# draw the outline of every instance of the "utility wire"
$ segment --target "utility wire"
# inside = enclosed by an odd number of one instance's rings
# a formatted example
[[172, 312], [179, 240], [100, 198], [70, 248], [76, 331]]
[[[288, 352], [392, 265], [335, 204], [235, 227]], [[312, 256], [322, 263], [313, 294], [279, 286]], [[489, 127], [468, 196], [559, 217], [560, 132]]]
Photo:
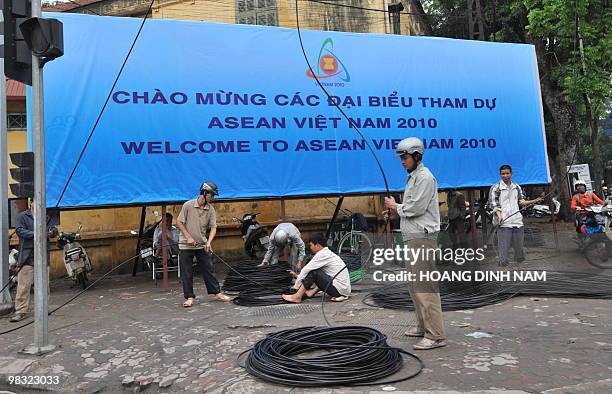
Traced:
[[295, 0], [296, 19], [297, 31], [300, 45], [302, 53], [310, 71], [318, 85], [328, 98], [340, 112], [350, 125], [360, 136], [366, 144], [375, 159], [378, 167], [383, 178], [387, 196], [391, 195], [386, 175], [378, 157], [370, 143], [358, 127], [350, 119], [341, 106], [339, 106], [335, 99], [333, 100], [327, 89], [323, 86], [311, 65], [304, 47], [301, 33], [298, 2], [300, 0]]
[[97, 127], [108, 104], [117, 83], [136, 44], [150, 13], [155, 0], [151, 0], [147, 12], [144, 17], [136, 35], [133, 40], [129, 50], [118, 73], [108, 94], [104, 104], [86, 141], [72, 170], [68, 179], [65, 184], [56, 204], [56, 208], [58, 207], [73, 177], [80, 162]]
[[340, 2], [334, 3], [328, 1], [318, 0], [300, 0], [302, 1], [338, 7], [369, 11], [376, 12], [393, 14], [400, 13], [398, 14], [408, 15], [423, 16], [427, 17], [448, 18], [455, 18], [466, 19], [468, 15], [444, 15], [424, 13], [415, 13], [403, 11], [394, 12], [382, 9], [372, 8], [357, 6]]

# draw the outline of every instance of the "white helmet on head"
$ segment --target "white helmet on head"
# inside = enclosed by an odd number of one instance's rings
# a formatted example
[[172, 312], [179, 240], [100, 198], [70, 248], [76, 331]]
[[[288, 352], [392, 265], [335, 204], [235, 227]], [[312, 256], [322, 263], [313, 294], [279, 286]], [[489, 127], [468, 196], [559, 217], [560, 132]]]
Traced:
[[587, 186], [585, 181], [579, 180], [574, 183], [574, 187], [576, 188], [581, 185], [585, 187], [586, 188]]
[[410, 138], [403, 139], [398, 145], [396, 149], [396, 155], [401, 156], [405, 154], [409, 154], [411, 155], [415, 153], [419, 153], [423, 156], [425, 148], [421, 139], [414, 137], [408, 137]]
[[280, 228], [280, 230], [275, 231], [273, 240], [275, 244], [279, 245], [283, 245], [287, 243], [288, 237], [288, 233]]

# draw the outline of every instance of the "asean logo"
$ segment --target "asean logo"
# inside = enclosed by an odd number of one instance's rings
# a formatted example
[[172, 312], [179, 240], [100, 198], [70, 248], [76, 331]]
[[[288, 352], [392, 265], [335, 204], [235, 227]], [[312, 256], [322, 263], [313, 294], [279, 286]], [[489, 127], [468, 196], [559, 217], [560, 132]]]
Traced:
[[350, 82], [350, 76], [348, 70], [339, 58], [333, 53], [333, 42], [331, 38], [327, 38], [322, 45], [318, 57], [318, 61], [314, 70], [315, 74], [309, 68], [306, 72], [306, 75], [311, 78], [323, 79], [328, 78], [337, 77], [345, 82]]

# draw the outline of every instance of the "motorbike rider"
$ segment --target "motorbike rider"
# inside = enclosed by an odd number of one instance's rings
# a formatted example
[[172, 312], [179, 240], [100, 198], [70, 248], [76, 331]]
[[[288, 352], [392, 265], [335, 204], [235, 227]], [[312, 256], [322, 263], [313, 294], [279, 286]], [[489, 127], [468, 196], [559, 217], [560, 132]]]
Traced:
[[297, 227], [291, 223], [280, 223], [273, 231], [270, 238], [270, 242], [268, 245], [268, 249], [264, 257], [262, 263], [257, 267], [262, 267], [271, 264], [276, 264], [280, 256], [287, 246], [290, 250], [290, 258], [289, 260], [292, 271], [301, 270], [305, 254], [305, 244], [301, 237], [301, 234]]
[[576, 192], [572, 198], [570, 205], [572, 211], [574, 211], [576, 215], [576, 232], [581, 233], [581, 228], [584, 224], [588, 224], [591, 222], [589, 212], [585, 208], [595, 205], [606, 206], [605, 201], [600, 198], [594, 192], [587, 192], [585, 181], [577, 180], [574, 185]]

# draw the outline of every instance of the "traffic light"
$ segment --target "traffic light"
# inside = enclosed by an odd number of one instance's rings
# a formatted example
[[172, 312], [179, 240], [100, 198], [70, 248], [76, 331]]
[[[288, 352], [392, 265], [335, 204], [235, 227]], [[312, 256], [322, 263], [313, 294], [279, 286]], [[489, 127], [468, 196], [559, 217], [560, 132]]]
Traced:
[[43, 64], [47, 62], [63, 55], [63, 23], [56, 19], [35, 17], [27, 20], [20, 25], [23, 36], [28, 46], [34, 55], [43, 58]]
[[11, 161], [17, 168], [10, 168], [11, 177], [19, 183], [11, 183], [10, 186], [11, 192], [18, 198], [34, 198], [34, 156], [33, 152], [23, 152], [19, 153], [11, 153], [10, 156]]
[[28, 85], [32, 85], [31, 58], [32, 54], [24, 38], [19, 26], [22, 22], [31, 17], [31, 4], [30, 0], [3, 0], [4, 30], [4, 65], [6, 77], [16, 80]]

